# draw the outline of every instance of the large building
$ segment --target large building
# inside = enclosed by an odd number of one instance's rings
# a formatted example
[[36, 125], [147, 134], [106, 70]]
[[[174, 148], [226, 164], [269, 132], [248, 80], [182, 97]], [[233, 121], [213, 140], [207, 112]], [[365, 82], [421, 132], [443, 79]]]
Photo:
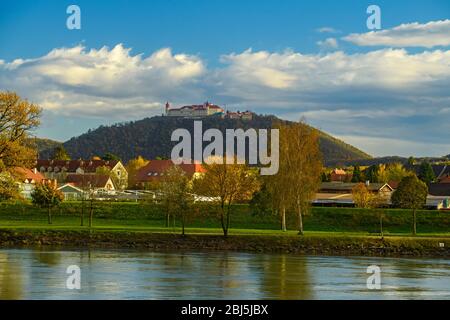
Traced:
[[101, 168], [109, 170], [110, 176], [114, 177], [114, 181], [117, 189], [124, 189], [127, 187], [128, 179], [128, 173], [121, 161], [115, 160], [108, 161], [104, 160], [40, 160], [37, 161], [37, 170], [48, 179], [56, 179], [60, 183], [65, 183], [69, 174], [88, 175], [96, 175]]
[[[161, 181], [165, 174], [168, 169], [174, 166], [172, 160], [151, 160], [148, 164], [140, 169], [139, 170], [136, 175], [136, 181], [138, 186], [143, 187], [148, 183]], [[181, 164], [177, 166], [179, 166], [186, 174], [188, 178], [193, 179], [198, 177], [206, 171], [201, 164]]]
[[169, 103], [167, 101], [166, 106], [166, 116], [180, 117], [197, 118], [201, 118], [210, 116], [215, 115], [224, 115], [224, 110], [220, 107], [216, 105], [206, 102], [202, 105], [194, 105], [184, 106], [180, 108], [171, 108]]

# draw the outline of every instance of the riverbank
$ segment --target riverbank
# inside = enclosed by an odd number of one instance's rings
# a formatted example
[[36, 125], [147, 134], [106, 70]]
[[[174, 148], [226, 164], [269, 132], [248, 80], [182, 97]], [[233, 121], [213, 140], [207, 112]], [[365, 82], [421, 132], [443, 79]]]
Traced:
[[89, 248], [128, 248], [159, 250], [213, 250], [270, 253], [284, 253], [322, 255], [392, 256], [421, 257], [439, 257], [450, 258], [450, 238], [438, 237], [416, 237], [392, 236], [381, 238], [377, 236], [335, 234], [331, 233], [307, 234], [302, 237], [290, 234], [286, 235], [262, 234], [255, 235], [247, 234], [231, 235], [226, 238], [216, 234], [190, 234], [183, 237], [179, 234], [138, 231], [85, 230], [17, 229], [0, 229], [0, 248], [41, 246]]

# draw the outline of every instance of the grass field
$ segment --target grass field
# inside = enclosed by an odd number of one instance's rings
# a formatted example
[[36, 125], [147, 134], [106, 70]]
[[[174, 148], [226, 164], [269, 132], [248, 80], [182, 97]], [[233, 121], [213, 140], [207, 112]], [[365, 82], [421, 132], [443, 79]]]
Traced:
[[[387, 209], [382, 211], [348, 208], [323, 208], [315, 207], [305, 216], [304, 221], [305, 234], [311, 236], [377, 236], [380, 231], [380, 214], [383, 213], [383, 231], [385, 236], [409, 236], [411, 231], [412, 215], [410, 210]], [[152, 204], [126, 202], [118, 203], [99, 202], [95, 204], [93, 226], [95, 230], [112, 232], [117, 231], [169, 233], [180, 233], [180, 225], [176, 220], [174, 226], [165, 227], [165, 214], [160, 206]], [[86, 230], [88, 221], [86, 208], [84, 216], [84, 226], [80, 227], [81, 202], [65, 202], [60, 207], [53, 210], [53, 224], [48, 226], [46, 210], [27, 204], [16, 204], [4, 203], [0, 204], [0, 229], [29, 230], [43, 230], [47, 229], [62, 230]], [[254, 215], [248, 205], [233, 205], [230, 234], [293, 236], [297, 234], [294, 214], [288, 214], [287, 221], [289, 231], [284, 233], [280, 231], [279, 217], [272, 215]], [[424, 210], [417, 213], [417, 224], [418, 236], [425, 237], [450, 237], [450, 213]], [[214, 210], [203, 208], [193, 213], [187, 222], [186, 232], [192, 234], [222, 234], [220, 223]]]

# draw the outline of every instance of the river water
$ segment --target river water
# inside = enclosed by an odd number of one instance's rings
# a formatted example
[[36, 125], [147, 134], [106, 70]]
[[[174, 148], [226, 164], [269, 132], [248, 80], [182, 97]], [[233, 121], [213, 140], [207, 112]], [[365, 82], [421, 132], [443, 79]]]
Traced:
[[[442, 259], [312, 256], [223, 252], [159, 252], [120, 250], [60, 250], [38, 249], [0, 249], [0, 299], [450, 299], [450, 260]], [[80, 266], [80, 290], [67, 288], [67, 268], [72, 265]], [[380, 267], [381, 289], [367, 289], [367, 280], [372, 274], [367, 274], [367, 268], [373, 265]]]

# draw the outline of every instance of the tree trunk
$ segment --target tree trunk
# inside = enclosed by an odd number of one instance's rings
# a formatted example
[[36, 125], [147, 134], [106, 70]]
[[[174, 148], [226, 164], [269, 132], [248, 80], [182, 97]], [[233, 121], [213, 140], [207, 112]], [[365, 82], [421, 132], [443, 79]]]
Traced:
[[302, 211], [300, 206], [298, 206], [298, 217], [299, 233], [297, 234], [302, 235], [304, 234], [303, 225], [302, 215]]
[[281, 229], [284, 233], [285, 232], [287, 231], [286, 224], [286, 211], [285, 207], [282, 207], [281, 212]]
[[380, 214], [380, 235], [382, 239], [384, 238], [383, 231], [383, 216], [384, 215]]
[[52, 224], [52, 219], [51, 210], [50, 206], [48, 206], [48, 224]]
[[413, 209], [413, 223], [412, 230], [413, 236], [416, 236], [417, 232], [417, 228], [416, 230], [417, 225], [416, 218], [416, 209]]
[[227, 209], [227, 213], [226, 228], [225, 237], [227, 237], [229, 228], [230, 220], [230, 214], [231, 204], [231, 200], [230, 203], [228, 205]]
[[93, 202], [91, 201], [89, 213], [89, 228], [91, 228], [93, 223]]
[[223, 232], [225, 237], [227, 236], [227, 228], [225, 227], [225, 223], [224, 219], [225, 213], [224, 203], [221, 203], [221, 224]]
[[82, 201], [81, 208], [80, 222], [80, 226], [84, 226], [84, 201]]
[[182, 236], [185, 236], [185, 213], [181, 213], [181, 217], [182, 231]]

